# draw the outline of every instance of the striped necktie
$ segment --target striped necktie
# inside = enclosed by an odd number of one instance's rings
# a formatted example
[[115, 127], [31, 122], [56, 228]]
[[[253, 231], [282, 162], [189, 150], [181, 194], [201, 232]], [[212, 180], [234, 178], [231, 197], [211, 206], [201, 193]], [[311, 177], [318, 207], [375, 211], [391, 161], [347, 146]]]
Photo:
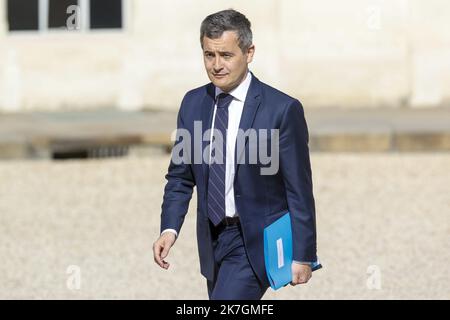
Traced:
[[230, 94], [222, 93], [217, 96], [217, 106], [214, 123], [214, 131], [221, 134], [222, 139], [218, 139], [214, 135], [211, 144], [211, 160], [209, 168], [208, 191], [208, 215], [213, 224], [216, 226], [226, 217], [225, 206], [225, 183], [226, 161], [226, 143], [228, 123], [228, 108], [233, 98]]

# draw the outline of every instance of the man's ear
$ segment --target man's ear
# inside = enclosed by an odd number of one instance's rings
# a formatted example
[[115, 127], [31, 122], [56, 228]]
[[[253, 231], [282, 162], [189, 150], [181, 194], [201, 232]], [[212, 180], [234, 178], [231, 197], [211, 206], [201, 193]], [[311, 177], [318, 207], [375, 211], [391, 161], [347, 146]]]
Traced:
[[252, 62], [255, 50], [255, 46], [252, 44], [247, 50], [247, 63], [251, 63]]

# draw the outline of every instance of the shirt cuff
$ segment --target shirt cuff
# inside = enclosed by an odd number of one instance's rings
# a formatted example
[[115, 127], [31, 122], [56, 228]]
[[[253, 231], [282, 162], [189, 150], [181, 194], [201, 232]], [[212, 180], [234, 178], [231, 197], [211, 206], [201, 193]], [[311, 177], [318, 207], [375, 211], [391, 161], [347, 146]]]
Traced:
[[176, 230], [174, 229], [166, 229], [162, 231], [161, 234], [161, 235], [167, 232], [169, 232], [175, 234], [176, 238], [178, 235], [178, 234]]
[[314, 263], [312, 262], [306, 262], [293, 260], [293, 263], [302, 264], [309, 264], [310, 266]]
[[314, 262], [309, 262], [299, 261], [293, 260], [293, 263], [300, 264], [305, 264], [310, 266], [313, 272], [314, 271], [322, 268], [322, 266], [319, 260], [318, 260]]

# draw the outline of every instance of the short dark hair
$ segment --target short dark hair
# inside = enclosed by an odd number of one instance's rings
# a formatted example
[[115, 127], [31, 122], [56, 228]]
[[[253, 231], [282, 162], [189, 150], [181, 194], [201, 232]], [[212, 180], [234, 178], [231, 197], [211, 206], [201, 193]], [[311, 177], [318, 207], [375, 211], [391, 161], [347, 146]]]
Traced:
[[228, 9], [211, 14], [206, 17], [201, 24], [200, 33], [200, 42], [203, 49], [203, 40], [204, 36], [212, 39], [216, 39], [222, 36], [223, 32], [228, 31], [236, 31], [238, 38], [238, 45], [244, 53], [252, 44], [252, 34], [250, 21], [241, 13], [232, 9]]

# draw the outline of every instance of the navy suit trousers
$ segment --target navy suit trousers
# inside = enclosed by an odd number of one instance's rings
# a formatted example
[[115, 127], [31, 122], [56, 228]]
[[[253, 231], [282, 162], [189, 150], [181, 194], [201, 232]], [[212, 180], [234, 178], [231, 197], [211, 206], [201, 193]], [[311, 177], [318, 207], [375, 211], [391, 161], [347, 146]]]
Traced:
[[261, 299], [268, 287], [262, 285], [256, 276], [249, 262], [243, 240], [242, 231], [240, 225], [225, 226], [222, 230], [217, 231], [217, 228], [213, 227], [213, 243], [215, 262], [218, 267], [214, 281], [207, 281], [208, 292], [210, 300], [257, 300]]

